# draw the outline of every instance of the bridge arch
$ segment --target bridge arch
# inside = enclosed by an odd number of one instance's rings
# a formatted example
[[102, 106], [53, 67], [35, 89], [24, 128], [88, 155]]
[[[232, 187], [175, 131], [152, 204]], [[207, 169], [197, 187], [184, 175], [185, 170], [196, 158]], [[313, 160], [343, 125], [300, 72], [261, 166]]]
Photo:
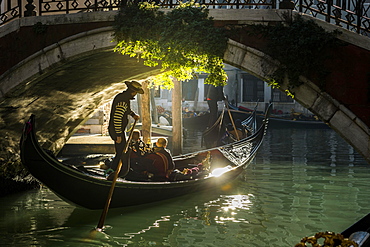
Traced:
[[[49, 123], [38, 126], [39, 136], [44, 148], [50, 149], [56, 152], [60, 150], [79, 125], [85, 121], [99, 106], [110, 101], [112, 97], [126, 88], [122, 82], [126, 80], [140, 80], [159, 73], [159, 68], [149, 68], [136, 59], [116, 53], [112, 49], [115, 45], [112, 41], [113, 29], [111, 25], [111, 12], [97, 13], [105, 16], [105, 27], [99, 27], [68, 36], [32, 54], [13, 66], [0, 76], [0, 107], [1, 111], [0, 120], [0, 146], [8, 148], [0, 150], [0, 163], [7, 163], [9, 159], [17, 158], [20, 133], [25, 120], [32, 114], [36, 115], [38, 123]], [[42, 17], [30, 17], [26, 26], [30, 27], [41, 19], [45, 23], [49, 21], [58, 22], [54, 16], [44, 16]], [[11, 32], [22, 32], [10, 26]], [[84, 13], [88, 20], [93, 15]], [[62, 23], [60, 31], [66, 27]], [[80, 15], [75, 15], [79, 20]]]
[[[59, 66], [100, 51], [110, 49], [114, 47], [112, 40], [113, 29], [111, 25], [112, 18], [109, 12], [94, 14], [77, 14], [63, 18], [59, 16], [46, 16], [32, 17], [16, 20], [4, 26], [1, 26], [0, 38], [5, 51], [3, 53], [3, 61], [9, 60], [0, 67], [6, 71], [0, 71], [0, 89], [0, 99], [12, 89], [22, 83], [31, 81], [47, 75], [47, 71], [51, 71]], [[35, 34], [34, 27], [39, 24], [47, 26], [52, 34], [48, 36], [40, 34]], [[92, 17], [98, 25], [90, 24], [90, 28], [88, 24]], [[56, 33], [61, 33], [56, 38], [49, 37]], [[12, 37], [13, 34], [21, 36], [21, 39]], [[82, 26], [77, 28], [71, 28], [71, 25]], [[8, 57], [12, 55], [18, 60], [14, 60]], [[26, 38], [32, 39], [25, 41], [17, 41]], [[14, 46], [4, 44], [14, 42]], [[18, 55], [23, 52], [25, 55]], [[103, 25], [99, 24], [102, 20]], [[76, 29], [71, 32], [70, 29]]]
[[[324, 92], [316, 85], [302, 75], [300, 79], [305, 83], [293, 89], [289, 89], [294, 95], [296, 101], [319, 117], [323, 121], [339, 134], [362, 155], [370, 163], [370, 134], [369, 127], [350, 110], [343, 104], [331, 97], [328, 93]], [[229, 40], [229, 45], [224, 57], [225, 62], [250, 73], [266, 81], [271, 74], [278, 68], [279, 62], [274, 60], [269, 56], [260, 51], [231, 40]], [[288, 89], [288, 80], [280, 87], [283, 91]]]
[[[90, 21], [99, 21], [95, 28], [88, 28], [84, 31], [70, 35], [34, 53], [12, 67], [0, 76], [0, 99], [2, 111], [2, 118], [0, 122], [0, 136], [6, 137], [0, 140], [2, 146], [12, 147], [15, 154], [18, 147], [19, 132], [25, 119], [32, 113], [37, 113], [39, 122], [48, 122], [49, 129], [43, 126], [41, 140], [45, 143], [44, 147], [59, 150], [78, 125], [82, 123], [101, 104], [108, 101], [118, 92], [122, 90], [122, 81], [130, 79], [144, 79], [151, 75], [158, 73], [158, 68], [149, 68], [140, 63], [135, 59], [117, 54], [111, 50], [114, 45], [111, 41], [113, 30], [111, 26], [113, 16], [112, 12], [76, 13], [67, 17], [67, 23], [73, 23], [78, 19], [88, 18], [82, 22], [91, 26]], [[353, 146], [370, 162], [369, 143], [369, 127], [349, 110], [326, 93], [321, 92], [316, 85], [303, 77], [305, 84], [295, 89], [295, 99], [308, 109], [317, 115]], [[261, 51], [246, 45], [230, 40], [224, 57], [225, 62], [248, 72], [264, 80], [280, 65]], [[278, 10], [266, 10], [262, 16], [256, 17], [255, 13], [244, 10], [231, 11], [229, 16], [225, 17], [220, 11], [209, 12], [214, 15], [216, 20], [237, 24], [256, 21], [261, 22], [282, 21]], [[19, 31], [22, 25], [31, 26], [40, 21], [54, 26], [56, 22], [65, 23], [62, 16], [39, 16], [26, 18], [14, 21], [15, 24], [10, 23], [5, 33]], [[49, 84], [53, 84], [53, 90], [45, 90]], [[78, 85], [73, 81], [76, 77], [79, 81]], [[9, 154], [0, 153], [1, 158]], [[366, 46], [369, 42], [359, 42]], [[253, 20], [245, 20], [246, 16]]]
[[[34, 16], [14, 20], [0, 27], [0, 44], [8, 54], [0, 53], [0, 102], [2, 110], [0, 125], [0, 135], [6, 137], [0, 140], [2, 146], [11, 147], [13, 153], [17, 153], [18, 146], [19, 132], [25, 119], [32, 113], [36, 113], [38, 122], [49, 122], [52, 128], [43, 127], [41, 135], [45, 147], [53, 150], [58, 151], [77, 126], [85, 120], [97, 107], [113, 97], [117, 92], [122, 90], [122, 81], [130, 79], [144, 79], [158, 72], [158, 68], [148, 68], [133, 58], [129, 58], [113, 52], [114, 43], [111, 42], [113, 32], [112, 23], [117, 11], [102, 11], [62, 15]], [[230, 10], [226, 16], [223, 9], [217, 9], [211, 11], [213, 17], [218, 20], [224, 20], [236, 23], [246, 17], [264, 22], [281, 20], [280, 10], [263, 10], [256, 12], [250, 9], [236, 10]], [[36, 25], [46, 25], [48, 29], [45, 34], [35, 34], [33, 29]], [[73, 83], [74, 76], [79, 80], [79, 84]], [[0, 157], [10, 156], [2, 153]], [[56, 132], [54, 126], [60, 126]], [[104, 68], [104, 64], [110, 65]], [[12, 53], [11, 51], [22, 51]]]

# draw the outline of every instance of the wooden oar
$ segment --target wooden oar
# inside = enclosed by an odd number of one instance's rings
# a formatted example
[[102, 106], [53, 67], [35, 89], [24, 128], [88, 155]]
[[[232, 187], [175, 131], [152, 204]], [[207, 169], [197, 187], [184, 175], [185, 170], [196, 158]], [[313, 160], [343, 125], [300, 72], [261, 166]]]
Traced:
[[[105, 219], [107, 215], [110, 204], [114, 190], [116, 182], [122, 166], [122, 159], [120, 158], [116, 171], [115, 171], [113, 180], [109, 191], [107, 200], [104, 208], [97, 226], [96, 230], [98, 231], [102, 231], [104, 224]], [[131, 141], [133, 135], [133, 131], [135, 127], [137, 120], [135, 120], [131, 130], [129, 136], [122, 154], [123, 154], [127, 153], [129, 145], [129, 144]]]
[[238, 130], [236, 128], [232, 115], [230, 111], [227, 99], [225, 97], [224, 101], [227, 108], [230, 119], [232, 124], [235, 131], [235, 133], [238, 141], [239, 139], [240, 141], [239, 133], [238, 135]]

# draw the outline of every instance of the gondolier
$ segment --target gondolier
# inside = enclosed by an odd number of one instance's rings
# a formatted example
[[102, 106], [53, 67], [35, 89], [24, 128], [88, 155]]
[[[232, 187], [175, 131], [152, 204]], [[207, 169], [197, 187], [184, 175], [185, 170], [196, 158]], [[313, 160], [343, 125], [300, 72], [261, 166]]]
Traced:
[[144, 93], [140, 83], [136, 81], [124, 81], [128, 88], [124, 91], [116, 95], [113, 101], [111, 108], [109, 124], [108, 128], [109, 134], [113, 141], [114, 141], [116, 154], [114, 158], [111, 167], [114, 171], [117, 167], [123, 151], [125, 147], [126, 143], [125, 129], [126, 129], [128, 122], [128, 115], [132, 116], [136, 121], [141, 117], [131, 110], [130, 104], [130, 100], [133, 100], [137, 93], [142, 94]]
[[208, 126], [209, 127], [210, 127], [214, 124], [217, 119], [218, 111], [218, 107], [217, 102], [220, 101], [224, 100], [225, 98], [223, 90], [223, 86], [218, 86], [210, 85], [208, 89], [207, 96], [207, 98], [206, 99], [209, 107], [210, 115]]

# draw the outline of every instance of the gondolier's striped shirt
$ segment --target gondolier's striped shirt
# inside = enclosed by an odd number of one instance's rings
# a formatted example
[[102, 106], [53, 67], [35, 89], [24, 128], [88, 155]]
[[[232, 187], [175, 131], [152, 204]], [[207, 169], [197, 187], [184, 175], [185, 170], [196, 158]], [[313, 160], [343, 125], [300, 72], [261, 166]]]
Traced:
[[108, 130], [109, 128], [109, 133], [113, 140], [116, 140], [117, 136], [123, 136], [124, 134], [125, 129], [128, 123], [128, 115], [134, 116], [137, 114], [131, 110], [130, 105], [131, 95], [127, 93], [124, 91], [116, 96], [114, 99], [111, 107], [112, 107], [110, 115], [109, 125]]

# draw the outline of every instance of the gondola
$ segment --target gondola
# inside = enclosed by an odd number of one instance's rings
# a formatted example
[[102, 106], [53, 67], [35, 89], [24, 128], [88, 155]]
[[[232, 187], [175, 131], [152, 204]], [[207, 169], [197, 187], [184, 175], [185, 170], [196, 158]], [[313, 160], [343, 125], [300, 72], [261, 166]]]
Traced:
[[[255, 107], [251, 112], [240, 111], [230, 108], [230, 103], [227, 110], [224, 108], [222, 112], [219, 116], [214, 124], [203, 132], [202, 137], [203, 145], [208, 148], [210, 148], [226, 144], [232, 142], [236, 140], [245, 138], [246, 136], [242, 137], [241, 135], [240, 137], [224, 138], [227, 133], [228, 124], [232, 127], [237, 124], [236, 129], [237, 128], [243, 129], [242, 133], [248, 133], [248, 135], [254, 134], [257, 129], [257, 113], [258, 101]], [[270, 109], [269, 112], [271, 111], [271, 104], [268, 108]], [[232, 116], [233, 124], [231, 120], [230, 115]], [[236, 123], [239, 119], [239, 124]]]
[[[286, 128], [309, 129], [329, 129], [330, 127], [326, 124], [320, 120], [313, 116], [306, 116], [297, 113], [295, 116], [290, 114], [271, 114], [270, 119], [270, 128], [279, 129]], [[229, 104], [229, 108], [235, 111], [250, 113], [253, 110], [240, 106], [237, 107], [233, 105]], [[263, 114], [261, 112], [257, 112], [257, 118], [264, 118]]]
[[270, 119], [270, 127], [278, 129], [286, 128], [307, 129], [329, 129], [330, 127], [326, 124], [323, 122], [319, 120], [299, 120], [289, 119], [277, 116], [271, 116]]
[[[255, 156], [264, 138], [268, 123], [268, 115], [266, 115], [266, 119], [257, 132], [245, 139], [234, 143], [216, 148], [174, 157], [174, 161], [177, 169], [191, 168], [207, 159], [210, 165], [209, 173], [206, 171], [195, 177], [182, 180], [164, 181], [160, 182], [150, 181], [132, 181], [122, 178], [118, 178], [110, 206], [112, 208], [131, 206], [163, 200], [202, 190], [220, 188], [234, 179], [248, 166]], [[30, 119], [25, 124], [20, 143], [20, 151], [22, 163], [39, 182], [46, 186], [61, 198], [66, 201], [79, 206], [90, 209], [101, 209], [104, 207], [110, 187], [112, 182], [108, 180], [103, 171], [96, 169], [85, 169], [62, 163], [55, 158], [48, 150], [44, 150], [39, 144], [36, 135], [36, 126], [35, 116], [31, 115]]]
[[358, 247], [369, 247], [370, 245], [370, 214], [367, 214], [348, 228], [340, 234], [344, 236], [343, 237], [356, 242], [358, 245]]
[[[362, 218], [346, 229], [340, 233], [336, 234], [332, 232], [317, 232], [314, 236], [302, 238], [300, 243], [296, 244], [295, 247], [304, 247], [308, 245], [306, 244], [311, 244], [313, 246], [331, 246], [336, 247], [334, 246], [364, 247], [370, 247], [370, 214], [367, 214]], [[314, 245], [321, 242], [325, 245]]]

